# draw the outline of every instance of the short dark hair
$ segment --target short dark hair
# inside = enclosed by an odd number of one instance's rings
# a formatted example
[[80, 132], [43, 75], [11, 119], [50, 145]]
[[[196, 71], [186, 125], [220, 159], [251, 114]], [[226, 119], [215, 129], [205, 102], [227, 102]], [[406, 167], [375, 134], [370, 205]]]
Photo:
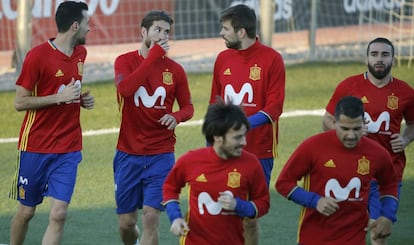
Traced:
[[87, 4], [83, 2], [71, 1], [65, 1], [60, 4], [57, 9], [55, 16], [55, 20], [57, 27], [59, 33], [63, 33], [69, 30], [70, 27], [75, 21], [79, 23], [83, 20], [84, 16], [83, 17], [83, 12], [84, 10], [88, 11], [88, 6]]
[[341, 98], [338, 102], [336, 106], [335, 113], [335, 119], [339, 121], [340, 115], [344, 115], [348, 117], [353, 119], [359, 117], [364, 117], [364, 110], [362, 100], [359, 98], [351, 96], [346, 96]]
[[255, 38], [256, 36], [256, 15], [253, 9], [243, 4], [239, 4], [228, 8], [222, 11], [220, 19], [220, 23], [224, 22], [225, 21], [230, 20], [232, 26], [236, 32], [241, 29], [244, 28], [246, 31], [248, 37], [251, 38]]
[[214, 142], [214, 136], [223, 136], [231, 129], [239, 130], [244, 124], [249, 131], [250, 125], [248, 120], [244, 112], [241, 107], [235, 105], [230, 102], [226, 104], [222, 100], [218, 100], [213, 104], [209, 105], [207, 110], [202, 127], [202, 132], [205, 136], [207, 143], [212, 145]]
[[394, 52], [394, 47], [391, 41], [386, 38], [381, 37], [377, 37], [379, 38], [376, 38], [369, 42], [368, 46], [367, 47], [367, 57], [369, 54], [369, 52], [371, 44], [376, 43], [383, 43], [388, 45], [391, 46], [392, 52], [392, 56], [394, 56], [395, 50]]
[[141, 23], [141, 27], [143, 27], [147, 29], [147, 30], [152, 26], [154, 21], [158, 21], [162, 20], [170, 24], [171, 25], [173, 24], [173, 20], [165, 11], [157, 10], [153, 10], [149, 12], [148, 12], [142, 20]]

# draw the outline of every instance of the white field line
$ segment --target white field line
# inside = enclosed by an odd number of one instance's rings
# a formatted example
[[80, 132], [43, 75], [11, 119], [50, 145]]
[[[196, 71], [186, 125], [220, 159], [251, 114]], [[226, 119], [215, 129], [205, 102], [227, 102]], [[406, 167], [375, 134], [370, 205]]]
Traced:
[[[286, 112], [282, 113], [281, 118], [293, 117], [304, 116], [323, 116], [325, 109], [319, 109], [317, 110], [299, 110]], [[119, 132], [119, 128], [109, 128], [107, 129], [89, 130], [82, 133], [83, 136], [93, 136], [109, 134], [117, 133]], [[179, 127], [200, 125], [202, 124], [203, 120], [194, 120], [190, 121], [181, 123], [178, 125]], [[0, 138], [0, 144], [7, 143], [16, 143], [18, 140], [17, 136], [16, 138]]]

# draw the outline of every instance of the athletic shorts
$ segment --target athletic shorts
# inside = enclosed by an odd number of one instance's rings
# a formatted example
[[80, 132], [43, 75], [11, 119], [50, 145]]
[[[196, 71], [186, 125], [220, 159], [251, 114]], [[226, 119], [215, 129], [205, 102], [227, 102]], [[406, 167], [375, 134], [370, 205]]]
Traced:
[[[376, 219], [381, 216], [381, 209], [380, 194], [378, 189], [378, 185], [377, 181], [371, 181], [370, 188], [368, 208], [370, 219]], [[399, 200], [400, 196], [402, 184], [403, 183], [399, 182], [398, 189], [398, 198]]]
[[268, 188], [270, 183], [271, 173], [273, 168], [274, 160], [273, 158], [266, 158], [264, 159], [259, 159], [263, 169], [267, 183]]
[[131, 155], [117, 150], [114, 159], [113, 166], [114, 174], [116, 210], [117, 214], [122, 214], [134, 212], [138, 209], [142, 209], [143, 205], [148, 206], [163, 211], [164, 209], [162, 202], [162, 187], [166, 177], [174, 165], [175, 159], [174, 153], [167, 153], [152, 155]]
[[52, 154], [46, 153], [36, 153], [21, 151], [18, 153], [17, 170], [11, 191], [10, 196], [19, 200], [21, 204], [33, 207], [43, 202], [43, 197], [48, 196], [65, 202], [70, 203], [73, 194], [76, 180], [78, 165], [82, 159], [82, 155], [80, 151], [78, 151], [67, 153]]

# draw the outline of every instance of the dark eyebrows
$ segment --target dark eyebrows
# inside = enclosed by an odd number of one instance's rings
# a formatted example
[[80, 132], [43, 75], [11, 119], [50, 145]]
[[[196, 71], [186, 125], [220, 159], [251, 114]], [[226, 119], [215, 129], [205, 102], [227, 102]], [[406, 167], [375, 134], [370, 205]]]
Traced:
[[391, 52], [389, 51], [381, 51], [383, 52], [377, 51], [370, 51], [370, 54], [373, 55], [380, 54], [385, 55], [383, 54], [390, 55], [391, 55]]

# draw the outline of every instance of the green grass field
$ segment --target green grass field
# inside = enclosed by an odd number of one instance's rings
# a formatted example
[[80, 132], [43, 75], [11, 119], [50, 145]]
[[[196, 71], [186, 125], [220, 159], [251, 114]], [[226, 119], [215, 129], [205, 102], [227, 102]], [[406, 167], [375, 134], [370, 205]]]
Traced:
[[[83, 161], [79, 167], [78, 180], [65, 228], [64, 244], [70, 245], [89, 244], [111, 245], [120, 243], [117, 226], [117, 217], [114, 210], [112, 160], [117, 139], [117, 134], [100, 135], [84, 137]], [[304, 138], [321, 131], [321, 116], [302, 116], [300, 117], [285, 117], [280, 119], [280, 133], [279, 156], [276, 160], [271, 183], [271, 208], [269, 213], [261, 219], [261, 245], [288, 244], [295, 244], [299, 206], [281, 197], [274, 189], [274, 182], [281, 168], [295, 148]], [[285, 111], [323, 109], [337, 83], [347, 76], [365, 71], [365, 65], [361, 63], [317, 63], [287, 66]], [[82, 125], [83, 131], [119, 127], [119, 117], [113, 83], [109, 81], [84, 85], [84, 89], [90, 89], [95, 98], [96, 104], [92, 111], [82, 110]], [[404, 177], [404, 184], [398, 217], [399, 219], [395, 226], [389, 244], [414, 244], [414, 239], [411, 235], [414, 203], [414, 148], [412, 144], [407, 150], [408, 162]], [[16, 143], [0, 143], [0, 244], [9, 242], [9, 224], [17, 206], [16, 202], [6, 198], [16, 159]], [[0, 139], [17, 137], [24, 113], [14, 111], [14, 92], [0, 92], [0, 107]], [[190, 87], [195, 108], [195, 114], [192, 120], [202, 119], [207, 105], [212, 74], [189, 74]], [[176, 129], [177, 138], [176, 151], [177, 157], [187, 150], [204, 146], [205, 141], [201, 134], [200, 126], [183, 126]], [[30, 224], [26, 244], [40, 244], [48, 220], [48, 199], [38, 207], [36, 215]], [[169, 233], [169, 223], [164, 212], [161, 216], [160, 230], [160, 244], [178, 244], [178, 239]], [[405, 65], [401, 67], [395, 67], [392, 74], [406, 81], [414, 87], [414, 72]]]

